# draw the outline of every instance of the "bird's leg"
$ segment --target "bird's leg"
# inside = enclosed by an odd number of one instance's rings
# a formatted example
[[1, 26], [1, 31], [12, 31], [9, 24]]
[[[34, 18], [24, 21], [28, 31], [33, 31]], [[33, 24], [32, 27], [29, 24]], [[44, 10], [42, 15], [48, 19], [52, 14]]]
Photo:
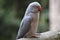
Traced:
[[27, 34], [23, 37], [26, 38], [40, 38], [39, 34], [40, 35], [39, 33], [34, 33], [36, 34], [28, 34], [27, 36]]
[[40, 38], [39, 34], [40, 35], [39, 33], [36, 33], [29, 38]]
[[40, 37], [34, 35], [29, 38], [38, 38]]

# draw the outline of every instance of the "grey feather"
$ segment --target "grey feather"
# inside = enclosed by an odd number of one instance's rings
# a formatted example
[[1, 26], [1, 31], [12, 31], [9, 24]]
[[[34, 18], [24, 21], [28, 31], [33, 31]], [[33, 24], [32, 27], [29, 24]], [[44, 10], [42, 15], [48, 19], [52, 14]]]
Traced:
[[32, 18], [29, 16], [25, 16], [27, 17], [24, 17], [20, 25], [19, 31], [18, 32], [17, 39], [22, 38], [29, 30], [31, 26], [31, 24]]
[[[33, 2], [29, 4], [29, 6], [27, 7], [24, 17], [20, 25], [20, 28], [19, 28], [18, 35], [17, 35], [17, 39], [22, 38], [25, 36], [25, 34], [27, 34], [33, 26], [33, 32], [32, 33], [35, 33], [36, 32], [37, 24], [38, 23], [38, 15], [39, 15], [38, 13], [39, 13], [38, 8], [36, 6], [40, 6], [40, 4], [38, 2]], [[32, 21], [34, 25], [31, 25]], [[35, 27], [35, 30], [34, 27]], [[34, 19], [32, 20], [32, 19]], [[34, 20], [34, 22], [33, 21]], [[34, 7], [35, 6], [35, 7]], [[36, 18], [35, 17], [36, 17]], [[36, 21], [35, 21], [36, 20]], [[36, 24], [36, 25], [35, 25]]]

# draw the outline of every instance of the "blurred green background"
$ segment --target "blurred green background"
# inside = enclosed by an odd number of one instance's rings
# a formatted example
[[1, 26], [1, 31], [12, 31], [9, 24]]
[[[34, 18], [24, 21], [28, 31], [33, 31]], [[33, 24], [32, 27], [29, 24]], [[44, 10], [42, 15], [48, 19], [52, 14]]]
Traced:
[[47, 0], [0, 0], [0, 40], [15, 40], [19, 27], [21, 21], [25, 13], [25, 11], [27, 7], [29, 4], [30, 3], [35, 1], [39, 2], [42, 6], [43, 9], [41, 13], [39, 14], [41, 14], [40, 17], [39, 21], [40, 19], [39, 23], [38, 32], [44, 32], [49, 30], [49, 16], [48, 18], [49, 10], [49, 1]]

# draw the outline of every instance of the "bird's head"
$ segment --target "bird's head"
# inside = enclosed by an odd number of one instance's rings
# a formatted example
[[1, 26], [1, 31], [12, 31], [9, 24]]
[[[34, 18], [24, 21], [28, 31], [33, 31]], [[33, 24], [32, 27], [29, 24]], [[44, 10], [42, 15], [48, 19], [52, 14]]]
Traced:
[[42, 10], [41, 5], [37, 2], [33, 2], [29, 4], [28, 9], [30, 12], [40, 12]]
[[29, 4], [27, 8], [25, 16], [26, 15], [32, 13], [36, 13], [41, 12], [42, 9], [40, 4], [37, 2], [33, 2]]

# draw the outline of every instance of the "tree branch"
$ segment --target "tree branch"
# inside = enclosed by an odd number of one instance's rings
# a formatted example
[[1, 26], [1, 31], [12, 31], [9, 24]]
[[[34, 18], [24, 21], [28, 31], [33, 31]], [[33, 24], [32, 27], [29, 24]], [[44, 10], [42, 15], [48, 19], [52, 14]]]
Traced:
[[60, 32], [54, 31], [49, 31], [47, 32], [41, 33], [37, 33], [37, 36], [39, 36], [39, 38], [23, 38], [17, 40], [58, 40], [60, 37]]

